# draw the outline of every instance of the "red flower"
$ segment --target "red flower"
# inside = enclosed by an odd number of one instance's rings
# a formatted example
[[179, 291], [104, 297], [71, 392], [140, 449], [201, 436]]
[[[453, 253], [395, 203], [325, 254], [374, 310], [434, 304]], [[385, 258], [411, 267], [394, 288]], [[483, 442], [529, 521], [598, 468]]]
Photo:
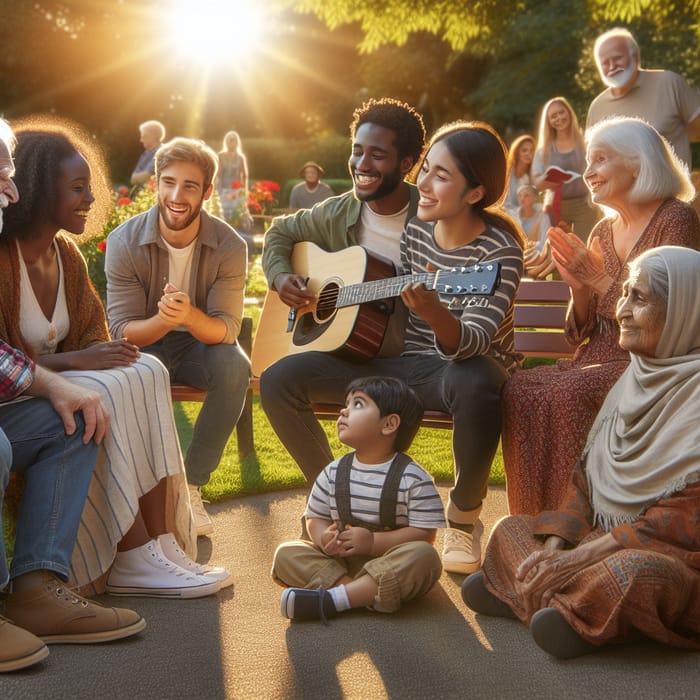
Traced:
[[258, 183], [261, 187], [261, 188], [270, 192], [280, 192], [280, 186], [278, 182], [267, 180], [263, 180]]
[[123, 206], [131, 204], [132, 200], [130, 198], [126, 197], [120, 197], [117, 201], [117, 205], [119, 206]]
[[128, 194], [129, 189], [125, 186], [122, 186], [118, 188], [118, 193], [123, 196], [129, 195]]
[[106, 239], [101, 241], [96, 246], [98, 251], [104, 253], [106, 250], [106, 244], [107, 246]]
[[231, 189], [240, 189], [242, 186], [241, 182], [236, 180], [231, 183]]

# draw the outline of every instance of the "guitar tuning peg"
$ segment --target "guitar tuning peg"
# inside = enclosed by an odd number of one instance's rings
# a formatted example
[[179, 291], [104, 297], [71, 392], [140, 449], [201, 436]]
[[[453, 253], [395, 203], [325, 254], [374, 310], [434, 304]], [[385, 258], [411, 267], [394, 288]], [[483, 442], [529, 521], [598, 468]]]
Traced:
[[453, 293], [454, 289], [451, 285], [446, 284], [445, 286], [444, 284], [443, 292], [447, 294]]

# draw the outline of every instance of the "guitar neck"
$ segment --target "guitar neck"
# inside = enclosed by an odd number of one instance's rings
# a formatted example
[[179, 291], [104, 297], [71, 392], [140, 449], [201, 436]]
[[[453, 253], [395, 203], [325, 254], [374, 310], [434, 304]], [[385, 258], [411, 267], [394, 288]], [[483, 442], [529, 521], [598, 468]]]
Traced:
[[398, 296], [406, 285], [410, 283], [423, 283], [427, 289], [434, 289], [438, 272], [410, 274], [344, 286], [339, 291], [335, 307], [340, 308]]

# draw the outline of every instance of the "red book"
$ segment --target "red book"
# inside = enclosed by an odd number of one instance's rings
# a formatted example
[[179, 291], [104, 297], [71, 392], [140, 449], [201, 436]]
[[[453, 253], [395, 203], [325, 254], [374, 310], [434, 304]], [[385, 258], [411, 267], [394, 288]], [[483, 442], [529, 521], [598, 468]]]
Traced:
[[576, 178], [581, 177], [581, 174], [573, 171], [563, 169], [553, 165], [548, 167], [544, 175], [544, 180], [549, 182], [566, 183]]

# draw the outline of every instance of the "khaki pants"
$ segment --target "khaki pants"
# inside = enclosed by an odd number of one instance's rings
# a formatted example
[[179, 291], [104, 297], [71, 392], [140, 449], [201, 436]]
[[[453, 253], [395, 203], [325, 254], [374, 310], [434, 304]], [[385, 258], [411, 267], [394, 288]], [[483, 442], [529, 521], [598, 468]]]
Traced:
[[380, 612], [396, 612], [403, 602], [426, 594], [439, 579], [442, 569], [440, 558], [433, 545], [423, 541], [403, 543], [388, 550], [384, 555], [375, 558], [361, 557], [340, 558], [327, 556], [312, 542], [299, 540], [281, 544], [276, 550], [271, 574], [274, 580], [282, 586], [314, 589], [322, 586], [327, 589], [333, 587], [343, 576], [350, 576], [355, 579], [367, 574], [378, 584], [378, 590], [373, 608]]

